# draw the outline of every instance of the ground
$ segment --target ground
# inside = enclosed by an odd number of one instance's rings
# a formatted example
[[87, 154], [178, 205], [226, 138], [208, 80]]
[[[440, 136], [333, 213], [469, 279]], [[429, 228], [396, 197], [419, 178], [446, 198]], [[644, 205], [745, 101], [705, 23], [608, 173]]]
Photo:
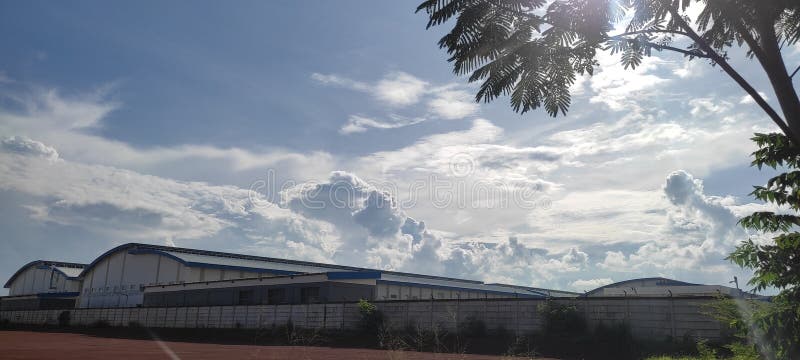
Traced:
[[76, 333], [17, 331], [0, 331], [0, 353], [3, 359], [112, 359], [116, 360], [129, 358], [144, 359], [217, 359], [221, 358], [234, 359], [302, 360], [307, 359], [342, 360], [375, 359], [408, 360], [438, 359], [436, 360], [491, 360], [510, 359], [506, 357], [479, 355], [441, 354], [414, 352], [396, 352], [381, 350], [320, 347], [243, 345], [199, 343], [117, 338], [109, 338]]

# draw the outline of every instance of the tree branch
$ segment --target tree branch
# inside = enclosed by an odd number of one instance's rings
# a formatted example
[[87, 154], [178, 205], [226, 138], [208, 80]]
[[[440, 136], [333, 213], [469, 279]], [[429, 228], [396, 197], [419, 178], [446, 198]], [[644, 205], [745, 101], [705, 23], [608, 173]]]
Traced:
[[610, 37], [615, 38], [625, 36], [642, 34], [659, 33], [672, 34], [686, 36], [690, 36], [686, 33], [681, 31], [673, 30], [669, 30], [654, 29], [650, 30], [642, 30], [627, 32]]
[[716, 63], [746, 92], [752, 97], [755, 101], [767, 114], [776, 125], [796, 144], [800, 144], [800, 139], [794, 135], [784, 120], [748, 82], [720, 55], [701, 37], [695, 31], [680, 15], [677, 9], [669, 4], [668, 10], [673, 18], [695, 43], [708, 55], [710, 59]]
[[793, 78], [795, 74], [796, 75], [800, 69], [800, 65], [798, 65], [798, 67], [794, 70], [790, 76], [790, 78]]
[[666, 45], [662, 45], [648, 42], [644, 43], [658, 50], [668, 50], [684, 54], [684, 55], [693, 57], [702, 58], [711, 58], [711, 56], [707, 54], [701, 52], [682, 49]]

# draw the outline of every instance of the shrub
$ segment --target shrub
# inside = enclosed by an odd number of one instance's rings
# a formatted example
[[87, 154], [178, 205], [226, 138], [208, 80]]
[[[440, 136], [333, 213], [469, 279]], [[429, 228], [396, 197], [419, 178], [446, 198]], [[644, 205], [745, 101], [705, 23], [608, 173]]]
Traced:
[[358, 304], [359, 312], [361, 316], [359, 326], [360, 330], [366, 333], [377, 334], [382, 327], [383, 323], [383, 314], [377, 309], [376, 305], [369, 302], [367, 300], [361, 299]]
[[58, 316], [58, 323], [60, 327], [68, 327], [70, 324], [71, 318], [70, 311], [62, 311]]
[[479, 319], [474, 316], [468, 316], [465, 321], [459, 324], [459, 332], [464, 336], [470, 338], [474, 338], [483, 337], [486, 335], [487, 329], [485, 322]]
[[577, 311], [577, 307], [573, 305], [566, 305], [560, 304], [550, 301], [540, 306], [539, 310], [544, 316], [544, 328], [545, 334], [553, 336], [566, 336], [568, 337], [585, 334], [587, 329], [584, 317]]

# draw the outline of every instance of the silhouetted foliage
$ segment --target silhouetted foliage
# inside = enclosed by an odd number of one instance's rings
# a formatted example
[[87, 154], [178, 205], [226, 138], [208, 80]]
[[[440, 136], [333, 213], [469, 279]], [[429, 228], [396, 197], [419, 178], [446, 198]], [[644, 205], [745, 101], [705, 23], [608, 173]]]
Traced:
[[[677, 52], [691, 59], [705, 58], [713, 65], [718, 65], [743, 88], [783, 131], [800, 144], [800, 133], [800, 103], [792, 81], [793, 73], [787, 71], [781, 51], [800, 40], [800, 1], [794, 0], [445, 0], [425, 0], [416, 10], [428, 13], [428, 28], [454, 20], [452, 29], [439, 42], [439, 46], [447, 50], [455, 73], [461, 75], [470, 74], [469, 82], [483, 81], [476, 95], [476, 101], [490, 102], [502, 95], [510, 95], [511, 108], [521, 113], [542, 107], [552, 116], [566, 113], [570, 104], [570, 88], [578, 75], [593, 74], [598, 64], [597, 51], [609, 50], [613, 54], [618, 54], [625, 69], [638, 67], [645, 56], [664, 51]], [[783, 113], [783, 118], [764, 99], [726, 60], [730, 47], [747, 45], [747, 57], [756, 58], [767, 74]], [[692, 3], [703, 8], [696, 19], [688, 19], [687, 9]], [[688, 40], [688, 46], [680, 46], [677, 40]]]
[[764, 334], [765, 343], [761, 345], [770, 353], [781, 359], [793, 359], [800, 358], [800, 234], [797, 227], [800, 222], [800, 218], [796, 215], [800, 208], [800, 173], [797, 169], [800, 162], [800, 147], [794, 146], [786, 136], [779, 134], [756, 134], [753, 139], [760, 148], [753, 153], [754, 159], [751, 164], [757, 167], [768, 166], [774, 169], [784, 168], [788, 171], [778, 175], [769, 180], [765, 186], [755, 186], [752, 195], [765, 202], [783, 206], [790, 214], [779, 214], [769, 211], [757, 212], [740, 220], [740, 224], [745, 228], [772, 235], [774, 242], [769, 244], [759, 244], [750, 239], [739, 245], [728, 258], [740, 266], [754, 270], [754, 277], [748, 282], [757, 290], [772, 288], [780, 289], [780, 293], [774, 298], [773, 303], [762, 311], [757, 311], [752, 315], [753, 320]]
[[64, 327], [66, 327], [70, 325], [71, 318], [70, 311], [62, 311], [61, 313], [60, 311], [58, 318], [58, 322], [59, 326]]

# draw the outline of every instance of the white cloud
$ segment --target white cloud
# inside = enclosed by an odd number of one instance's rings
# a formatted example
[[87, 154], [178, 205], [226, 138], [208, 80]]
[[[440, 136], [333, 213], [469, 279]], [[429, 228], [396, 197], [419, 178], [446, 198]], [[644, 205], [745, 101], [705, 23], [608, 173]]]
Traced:
[[404, 72], [390, 72], [373, 84], [357, 81], [335, 74], [326, 74], [313, 73], [310, 78], [325, 85], [339, 86], [370, 94], [379, 102], [393, 108], [408, 108], [420, 102], [423, 97], [431, 98], [426, 103], [427, 112], [415, 117], [406, 117], [391, 113], [386, 116], [393, 118], [405, 119], [405, 120], [389, 122], [376, 120], [372, 117], [360, 115], [351, 115], [347, 122], [341, 129], [340, 134], [350, 134], [356, 132], [363, 132], [371, 128], [380, 128], [385, 129], [401, 127], [420, 122], [428, 118], [435, 118], [449, 120], [462, 119], [473, 115], [478, 112], [479, 106], [473, 99], [471, 94], [458, 84], [450, 84], [442, 86], [433, 86], [428, 82]]
[[393, 129], [417, 124], [426, 120], [423, 118], [416, 118], [410, 119], [394, 114], [390, 114], [389, 117], [392, 121], [382, 121], [358, 115], [351, 115], [349, 118], [347, 123], [340, 128], [339, 132], [343, 134], [349, 134], [366, 132], [369, 128], [386, 129]]
[[180, 172], [202, 174], [210, 181], [218, 180], [231, 172], [262, 171], [267, 168], [280, 169], [283, 175], [302, 178], [325, 175], [334, 168], [333, 157], [325, 152], [296, 153], [279, 148], [267, 148], [257, 151], [233, 147], [229, 148], [192, 144], [143, 148], [135, 147], [123, 142], [105, 138], [87, 130], [101, 128], [107, 116], [121, 106], [119, 102], [106, 99], [111, 85], [96, 91], [73, 97], [66, 97], [52, 89], [34, 89], [28, 92], [5, 95], [21, 107], [22, 111], [11, 111], [7, 108], [0, 108], [0, 136], [17, 136], [35, 138], [56, 148], [61, 158], [84, 163], [100, 164], [131, 169], [146, 173], [176, 175]]
[[402, 72], [392, 72], [378, 82], [374, 88], [376, 98], [392, 106], [406, 106], [414, 104], [418, 102], [420, 97], [425, 93], [428, 83], [409, 74]]
[[[739, 103], [742, 104], [755, 104], [755, 100], [749, 95], [745, 95], [740, 99]], [[764, 100], [768, 100], [769, 99], [767, 95], [764, 92], [758, 91], [758, 93]]]
[[657, 231], [651, 233], [651, 238], [627, 254], [619, 250], [606, 251], [604, 261], [597, 263], [598, 268], [617, 273], [648, 273], [656, 275], [674, 277], [676, 273], [696, 277], [717, 277], [721, 275], [742, 272], [723, 260], [737, 243], [747, 238], [748, 234], [737, 226], [738, 218], [729, 207], [734, 203], [733, 199], [705, 195], [701, 181], [684, 171], [675, 171], [667, 176], [663, 190], [664, 195], [670, 206], [666, 208], [666, 223]]
[[701, 59], [695, 59], [693, 60], [685, 59], [682, 66], [674, 69], [672, 73], [682, 79], [687, 79], [700, 77], [705, 73], [704, 68], [709, 65]]
[[317, 254], [292, 254], [296, 256], [319, 258], [328, 243], [335, 242], [336, 231], [329, 225], [300, 217], [287, 210], [272, 206], [256, 206], [250, 201], [253, 194], [247, 190], [229, 186], [213, 186], [196, 182], [180, 182], [112, 167], [82, 164], [69, 161], [51, 161], [36, 154], [4, 151], [0, 153], [0, 189], [29, 195], [37, 202], [26, 204], [33, 218], [44, 223], [52, 223], [77, 227], [113, 242], [136, 241], [186, 242], [211, 237], [230, 230], [243, 233], [242, 238], [250, 241], [270, 239], [272, 248], [283, 248], [283, 240], [300, 241], [317, 247]]
[[576, 280], [570, 283], [570, 287], [574, 290], [579, 291], [590, 291], [599, 287], [613, 283], [613, 280], [609, 278], [598, 278], [594, 279], [583, 280], [583, 279]]
[[478, 111], [479, 107], [473, 98], [471, 94], [463, 90], [454, 90], [442, 89], [444, 90], [434, 92], [434, 99], [428, 103], [429, 110], [436, 115], [444, 119], [462, 119], [474, 114]]
[[590, 99], [590, 103], [600, 103], [604, 104], [613, 111], [620, 111], [627, 108], [636, 108], [638, 102], [649, 96], [653, 96], [658, 93], [658, 88], [664, 86], [670, 80], [651, 73], [666, 62], [656, 57], [645, 57], [640, 65], [634, 70], [625, 70], [619, 63], [619, 56], [606, 51], [598, 54], [601, 71], [590, 78], [590, 87], [595, 94]]
[[696, 117], [720, 114], [726, 112], [732, 108], [732, 104], [726, 101], [717, 100], [710, 98], [697, 98], [689, 100], [689, 104], [692, 108], [690, 114]]
[[368, 84], [360, 82], [334, 74], [327, 74], [313, 73], [311, 76], [312, 79], [326, 85], [334, 85], [361, 91], [369, 91], [373, 88]]
[[23, 136], [14, 136], [12, 137], [5, 138], [0, 141], [0, 148], [7, 151], [24, 155], [28, 155], [37, 156], [51, 160], [57, 160], [59, 157], [58, 152], [53, 148], [45, 145], [40, 142], [35, 141]]

